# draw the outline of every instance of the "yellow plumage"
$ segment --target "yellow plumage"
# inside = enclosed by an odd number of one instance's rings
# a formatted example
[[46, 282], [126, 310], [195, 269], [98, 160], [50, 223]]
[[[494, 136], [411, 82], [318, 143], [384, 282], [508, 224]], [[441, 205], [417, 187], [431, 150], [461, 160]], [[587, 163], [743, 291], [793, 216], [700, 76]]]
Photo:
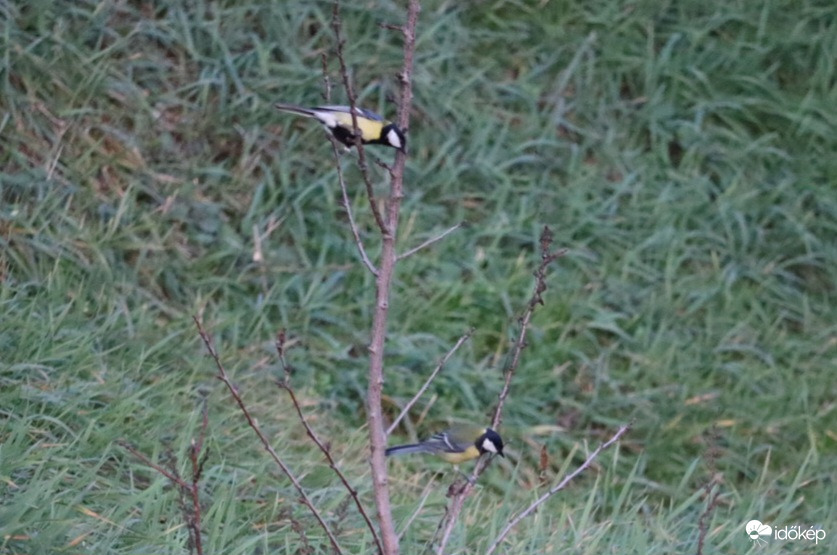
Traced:
[[464, 462], [478, 458], [481, 454], [478, 448], [472, 445], [460, 453], [436, 453], [436, 455], [446, 462], [456, 465], [460, 464]]
[[386, 456], [420, 453], [432, 454], [451, 464], [457, 465], [467, 461], [475, 459], [486, 453], [498, 454], [503, 457], [503, 442], [499, 434], [490, 428], [483, 428], [471, 426], [457, 426], [436, 434], [426, 440], [419, 443], [391, 447], [386, 450]]
[[[316, 119], [339, 141], [348, 147], [355, 146], [356, 137], [351, 108], [347, 106], [324, 106], [309, 108], [284, 104], [274, 104], [278, 110]], [[384, 119], [379, 115], [371, 111], [356, 107], [355, 112], [358, 133], [363, 144], [379, 144], [392, 147], [406, 153], [406, 139], [403, 132], [393, 123]]]

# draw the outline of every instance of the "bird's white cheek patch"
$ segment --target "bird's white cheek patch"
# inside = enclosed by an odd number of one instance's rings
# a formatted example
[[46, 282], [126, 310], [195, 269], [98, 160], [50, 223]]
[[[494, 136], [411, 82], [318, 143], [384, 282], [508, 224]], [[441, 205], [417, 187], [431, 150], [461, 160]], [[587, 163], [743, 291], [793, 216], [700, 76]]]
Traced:
[[493, 442], [489, 439], [485, 437], [482, 444], [482, 448], [486, 451], [493, 453], [497, 453], [497, 451], [496, 447]]
[[395, 148], [398, 149], [402, 148], [401, 140], [396, 131], [391, 129], [387, 134], [387, 142]]

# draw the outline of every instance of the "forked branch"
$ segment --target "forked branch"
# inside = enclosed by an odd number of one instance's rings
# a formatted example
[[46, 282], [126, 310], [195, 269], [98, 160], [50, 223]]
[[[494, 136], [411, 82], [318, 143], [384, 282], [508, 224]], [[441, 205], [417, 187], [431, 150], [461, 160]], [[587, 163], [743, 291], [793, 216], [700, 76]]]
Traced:
[[[497, 428], [501, 422], [504, 405], [510, 393], [511, 381], [519, 365], [521, 354], [526, 344], [525, 340], [535, 309], [540, 305], [544, 305], [542, 295], [547, 290], [546, 279], [548, 266], [558, 258], [566, 253], [565, 249], [552, 252], [553, 235], [550, 229], [545, 226], [542, 231], [540, 238], [540, 246], [541, 260], [534, 274], [535, 278], [534, 291], [520, 320], [521, 325], [519, 334], [513, 348], [509, 361], [504, 370], [504, 385], [498, 397], [498, 401], [492, 417], [492, 427]], [[440, 542], [437, 549], [438, 555], [443, 555], [452, 532], [464, 505], [464, 501], [472, 492], [477, 479], [483, 472], [492, 458], [481, 457], [477, 462], [469, 479], [462, 488], [456, 491], [440, 526], [442, 533]]]
[[[343, 39], [338, 0], [334, 5], [332, 25], [337, 39], [337, 51], [341, 75], [350, 102], [361, 171], [363, 173], [371, 208], [381, 235], [380, 261], [377, 265], [375, 303], [369, 346], [369, 365], [367, 399], [367, 420], [369, 436], [371, 476], [384, 553], [388, 555], [396, 555], [400, 549], [392, 516], [388, 485], [387, 466], [385, 456], [387, 437], [383, 419], [382, 394], [384, 379], [384, 356], [390, 294], [397, 258], [395, 243], [398, 227], [401, 203], [404, 195], [404, 175], [406, 164], [406, 153], [400, 150], [396, 151], [394, 164], [389, 170], [390, 182], [389, 195], [386, 200], [384, 214], [379, 211], [368, 175], [365, 152], [359, 138], [355, 109], [356, 100], [343, 56]], [[404, 55], [400, 78], [400, 101], [396, 123], [400, 129], [407, 129], [412, 100], [412, 74], [416, 40], [416, 30], [420, 8], [420, 0], [409, 0], [407, 10], [407, 21], [401, 29], [404, 41]]]
[[567, 476], [556, 485], [551, 488], [528, 507], [522, 511], [509, 522], [486, 551], [486, 555], [493, 553], [504, 539], [517, 524], [544, 503], [551, 497], [563, 489], [575, 478], [587, 469], [598, 456], [602, 452], [619, 440], [630, 428], [631, 424], [627, 424], [620, 427], [614, 435], [606, 442], [593, 451], [584, 462], [577, 469]]
[[335, 552], [339, 554], [343, 553], [336, 538], [315, 506], [297, 478], [274, 449], [245, 404], [237, 388], [232, 382], [222, 363], [209, 335], [206, 331], [197, 317], [193, 317], [201, 338], [208, 352], [214, 361], [218, 371], [217, 378], [222, 381], [236, 402], [250, 427], [254, 432], [267, 452], [293, 485], [300, 497], [299, 501], [308, 508], [325, 532]]
[[286, 391], [308, 436], [320, 450], [326, 458], [330, 467], [338, 477], [352, 498], [358, 510], [370, 531], [379, 553], [383, 550], [378, 534], [363, 506], [358, 496], [357, 490], [351, 486], [333, 458], [327, 445], [321, 441], [309, 424], [303, 413], [294, 391], [290, 383], [291, 368], [285, 357], [286, 345], [286, 333], [283, 329], [277, 335], [275, 345], [284, 374], [284, 379], [276, 382], [278, 387]]
[[357, 100], [345, 60], [343, 50], [345, 39], [342, 32], [342, 19], [340, 13], [340, 0], [334, 0], [332, 16], [332, 26], [336, 40], [335, 53], [338, 59], [342, 81], [348, 99], [358, 157], [358, 163], [366, 188], [371, 210], [378, 226], [382, 233], [387, 233], [387, 226], [381, 214], [374, 196], [374, 190], [369, 171], [366, 155], [362, 141], [357, 119]]
[[123, 440], [117, 443], [136, 457], [144, 464], [165, 477], [177, 488], [179, 495], [179, 504], [189, 535], [190, 552], [194, 551], [198, 555], [203, 555], [202, 542], [202, 537], [200, 493], [200, 486], [204, 465], [210, 452], [203, 449], [208, 427], [208, 405], [203, 402], [201, 430], [197, 440], [192, 439], [189, 449], [189, 458], [192, 470], [192, 474], [189, 481], [183, 478], [177, 469], [176, 459], [172, 461], [168, 468], [153, 462], [133, 446]]
[[512, 379], [519, 365], [521, 354], [526, 345], [526, 338], [531, 319], [537, 307], [544, 304], [542, 296], [547, 289], [546, 278], [548, 266], [553, 262], [566, 254], [567, 250], [562, 248], [552, 253], [551, 249], [554, 235], [548, 226], [544, 226], [539, 239], [541, 261], [534, 273], [535, 279], [535, 285], [533, 293], [527, 305], [526, 310], [520, 320], [520, 331], [512, 351], [512, 355], [504, 371], [504, 385], [499, 395], [492, 419], [492, 428], [498, 428], [502, 420], [502, 413], [505, 402], [509, 394]]

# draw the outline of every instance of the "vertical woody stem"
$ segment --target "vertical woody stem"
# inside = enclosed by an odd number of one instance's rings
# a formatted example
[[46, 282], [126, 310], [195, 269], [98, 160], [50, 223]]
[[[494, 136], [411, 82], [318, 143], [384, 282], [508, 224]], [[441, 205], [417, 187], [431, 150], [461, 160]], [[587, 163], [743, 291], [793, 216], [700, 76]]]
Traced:
[[[371, 451], [370, 466], [384, 551], [385, 555], [396, 555], [399, 550], [397, 536], [392, 518], [387, 476], [387, 468], [385, 456], [386, 434], [382, 411], [382, 389], [384, 381], [383, 364], [390, 291], [396, 263], [398, 258], [395, 245], [401, 202], [403, 198], [403, 183], [406, 155], [398, 150], [391, 173], [391, 187], [384, 217], [385, 224], [382, 229], [382, 247], [378, 274], [376, 278], [376, 302], [369, 348], [370, 362], [367, 402], [367, 414]], [[398, 118], [398, 125], [403, 129], [407, 128], [412, 99], [411, 80], [415, 47], [415, 34], [420, 8], [419, 0], [409, 0], [407, 22], [401, 29], [404, 37], [404, 60], [400, 76], [401, 94]]]

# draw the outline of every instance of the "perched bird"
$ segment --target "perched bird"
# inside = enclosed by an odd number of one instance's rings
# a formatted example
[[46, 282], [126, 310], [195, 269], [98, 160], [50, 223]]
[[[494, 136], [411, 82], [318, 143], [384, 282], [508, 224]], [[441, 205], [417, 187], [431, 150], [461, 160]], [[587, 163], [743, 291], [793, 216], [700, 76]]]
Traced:
[[[352, 114], [350, 106], [323, 106], [308, 108], [276, 103], [275, 107], [281, 111], [292, 113], [319, 120], [336, 139], [348, 147], [355, 146], [355, 138]], [[357, 107], [355, 111], [358, 129], [363, 144], [380, 144], [392, 147], [406, 153], [406, 139], [403, 132], [393, 123], [383, 119], [379, 114]]]
[[387, 456], [417, 453], [427, 453], [435, 455], [447, 462], [456, 465], [477, 458], [485, 453], [499, 454], [504, 457], [503, 450], [503, 442], [499, 434], [491, 428], [483, 428], [472, 426], [457, 426], [434, 435], [428, 439], [419, 443], [391, 447], [386, 450]]

